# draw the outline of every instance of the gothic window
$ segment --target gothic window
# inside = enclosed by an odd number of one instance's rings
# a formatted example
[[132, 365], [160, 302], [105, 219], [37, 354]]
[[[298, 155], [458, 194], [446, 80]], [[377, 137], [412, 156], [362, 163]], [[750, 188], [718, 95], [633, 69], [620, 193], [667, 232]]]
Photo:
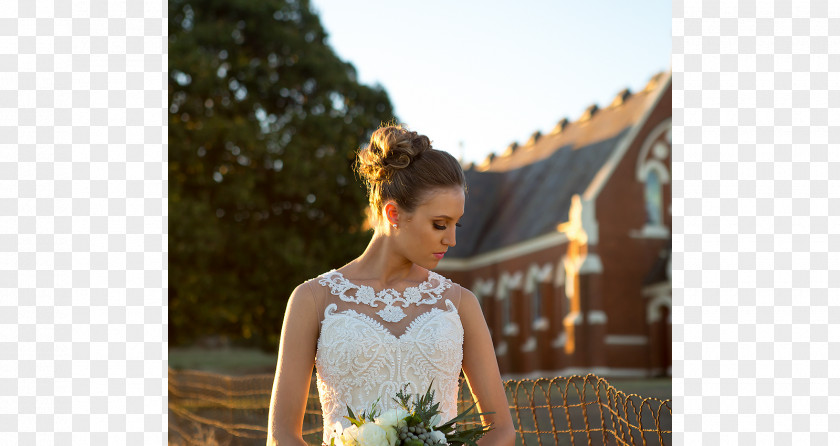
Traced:
[[655, 238], [666, 238], [670, 236], [670, 231], [666, 224], [666, 211], [670, 212], [669, 202], [671, 197], [665, 196], [666, 185], [670, 183], [670, 172], [668, 167], [670, 163], [671, 145], [670, 131], [671, 127], [671, 119], [666, 119], [654, 128], [647, 137], [641, 147], [637, 161], [636, 179], [643, 185], [643, 192], [639, 199], [639, 203], [644, 205], [645, 219], [641, 228], [632, 230], [630, 235], [634, 237]]
[[[512, 317], [514, 301], [512, 303], [512, 289], [520, 290], [522, 287], [523, 275], [522, 271], [511, 274], [507, 273], [503, 273], [499, 279], [496, 289], [496, 297], [499, 301], [497, 307], [500, 313], [499, 318], [501, 323], [502, 335], [508, 336], [517, 334], [519, 329], [516, 320]], [[520, 311], [516, 311], [517, 316]]]
[[519, 331], [518, 324], [511, 317], [513, 307], [511, 291], [508, 288], [504, 293], [501, 304], [502, 304], [502, 330], [504, 335], [516, 335]]
[[510, 316], [511, 314], [511, 300], [510, 291], [506, 290], [503, 295], [501, 299], [502, 313], [502, 327], [508, 327], [511, 322]]
[[662, 183], [656, 171], [652, 169], [647, 172], [645, 191], [645, 201], [647, 213], [647, 220], [646, 224], [652, 226], [660, 226], [663, 224], [662, 217]]

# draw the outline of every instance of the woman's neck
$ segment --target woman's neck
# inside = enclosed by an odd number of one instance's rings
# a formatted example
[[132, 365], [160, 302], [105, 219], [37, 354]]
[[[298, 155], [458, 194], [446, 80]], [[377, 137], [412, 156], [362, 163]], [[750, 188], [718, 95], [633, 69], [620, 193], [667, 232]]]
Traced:
[[[377, 230], [365, 250], [360, 256], [341, 268], [349, 275], [358, 280], [369, 280], [378, 281], [381, 288], [390, 288], [406, 280], [413, 281], [418, 279], [414, 276], [420, 274], [422, 269], [399, 253], [393, 243], [392, 239]], [[425, 280], [425, 276], [419, 280]]]

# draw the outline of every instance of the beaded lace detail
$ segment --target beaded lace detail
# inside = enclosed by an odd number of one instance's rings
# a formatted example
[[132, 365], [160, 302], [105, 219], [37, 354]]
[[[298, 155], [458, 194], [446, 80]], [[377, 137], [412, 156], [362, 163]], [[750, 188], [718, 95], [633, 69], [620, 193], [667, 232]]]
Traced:
[[[397, 405], [392, 398], [407, 384], [409, 393], [423, 394], [431, 382], [436, 401], [440, 402], [441, 418], [445, 421], [457, 415], [458, 380], [463, 360], [463, 329], [457, 309], [451, 300], [442, 296], [443, 291], [451, 287], [453, 283], [431, 271], [427, 281], [402, 295], [394, 291], [374, 293], [372, 289], [355, 285], [332, 270], [321, 277], [319, 283], [330, 286], [332, 294], [339, 296], [342, 302], [364, 304], [378, 309], [377, 302], [385, 303], [385, 309], [375, 313], [386, 322], [381, 322], [367, 314], [345, 307], [341, 312], [337, 303], [329, 303], [325, 309], [316, 351], [317, 386], [322, 409], [324, 428], [323, 441], [328, 445], [338, 422], [344, 430], [351, 425], [345, 417], [348, 405], [356, 413], [369, 408], [379, 398], [378, 407], [383, 410], [394, 409]], [[393, 324], [381, 312], [398, 310], [405, 317], [401, 310], [411, 304], [436, 303], [442, 299], [445, 309], [433, 307], [415, 317], [400, 336], [394, 335], [388, 326]], [[357, 289], [355, 296], [346, 296], [346, 290]]]
[[[412, 304], [418, 305], [425, 304], [436, 304], [441, 298], [441, 294], [453, 284], [435, 272], [429, 271], [428, 279], [416, 287], [407, 287], [402, 295], [394, 289], [386, 289], [377, 293], [369, 286], [354, 284], [348, 280], [338, 271], [333, 270], [321, 276], [319, 283], [330, 287], [332, 294], [338, 296], [342, 301], [354, 303], [362, 303], [378, 309], [378, 302], [384, 303], [385, 307], [376, 313], [384, 320], [388, 322], [398, 322], [407, 316], [402, 309]], [[346, 293], [351, 290], [356, 290], [355, 294], [351, 296]]]

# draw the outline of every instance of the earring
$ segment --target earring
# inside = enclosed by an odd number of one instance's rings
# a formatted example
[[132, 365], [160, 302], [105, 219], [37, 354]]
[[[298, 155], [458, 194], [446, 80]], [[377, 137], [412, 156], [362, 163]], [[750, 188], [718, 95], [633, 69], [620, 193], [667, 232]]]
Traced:
[[395, 228], [397, 228], [397, 224], [393, 224], [393, 226], [392, 224], [393, 228], [397, 229]]

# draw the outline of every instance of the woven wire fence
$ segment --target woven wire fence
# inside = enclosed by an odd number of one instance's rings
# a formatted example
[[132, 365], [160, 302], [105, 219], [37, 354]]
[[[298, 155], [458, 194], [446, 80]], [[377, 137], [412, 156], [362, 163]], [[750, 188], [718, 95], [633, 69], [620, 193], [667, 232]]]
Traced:
[[[572, 376], [547, 379], [508, 380], [504, 384], [517, 434], [516, 445], [671, 445], [672, 422], [671, 400], [661, 400], [618, 391], [604, 379], [594, 375]], [[214, 446], [243, 445], [265, 445], [267, 434], [268, 410], [273, 378], [270, 374], [235, 377], [195, 371], [177, 371], [168, 369], [169, 445], [201, 445]], [[321, 445], [322, 422], [318, 395], [313, 375], [304, 420], [303, 437], [310, 445]], [[458, 405], [461, 412], [473, 403], [471, 392], [462, 377]]]

